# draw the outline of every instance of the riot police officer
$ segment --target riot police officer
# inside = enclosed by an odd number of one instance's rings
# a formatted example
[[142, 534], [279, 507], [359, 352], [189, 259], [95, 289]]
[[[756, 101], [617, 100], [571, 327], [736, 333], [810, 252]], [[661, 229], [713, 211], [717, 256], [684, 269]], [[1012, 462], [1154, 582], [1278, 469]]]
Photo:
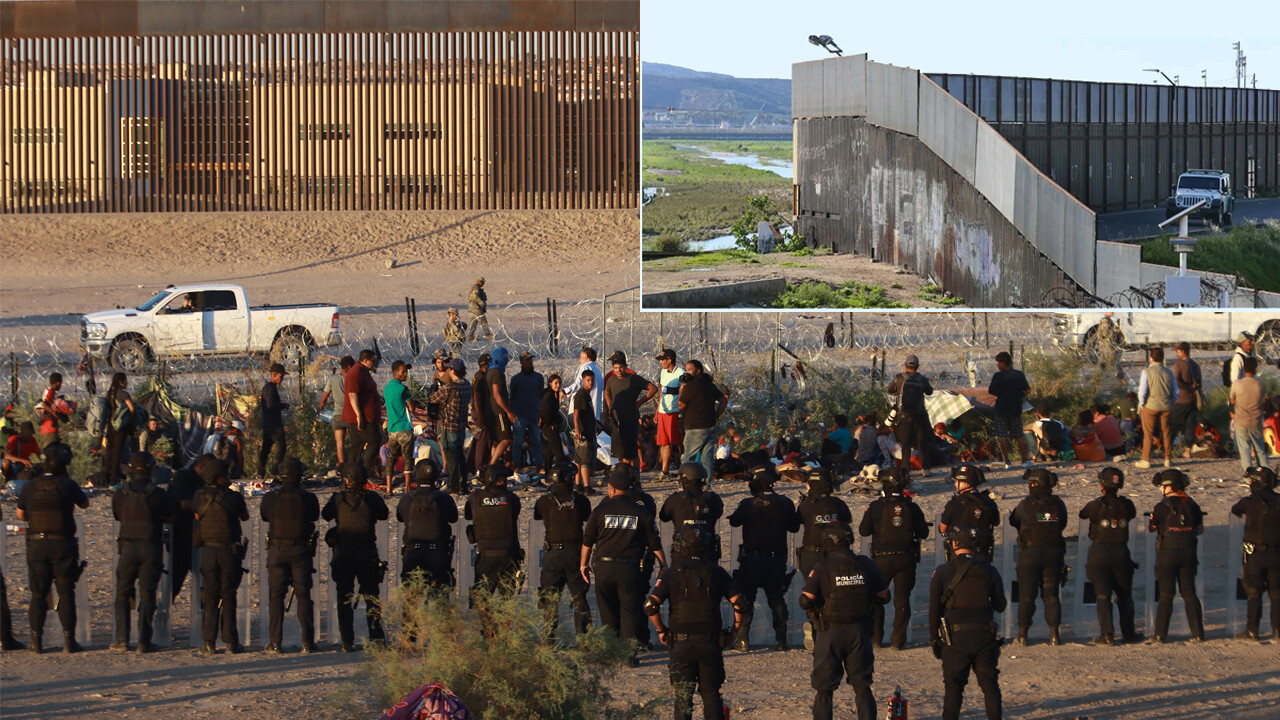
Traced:
[[414, 487], [400, 499], [396, 512], [396, 519], [404, 525], [402, 532], [402, 559], [401, 582], [406, 581], [415, 570], [423, 573], [427, 586], [432, 589], [451, 588], [456, 584], [453, 569], [454, 540], [453, 525], [459, 518], [456, 502], [450, 495], [438, 488], [440, 469], [432, 460], [426, 459], [417, 462], [414, 468]]
[[[699, 463], [690, 462], [681, 465], [678, 472], [678, 479], [681, 490], [669, 496], [664, 502], [658, 516], [660, 521], [672, 523], [674, 531], [689, 526], [699, 527], [712, 539], [707, 550], [715, 561], [720, 555], [716, 524], [723, 513], [723, 502], [719, 495], [706, 488], [706, 469]], [[678, 541], [679, 533], [673, 532], [672, 562], [683, 556], [685, 551]]]
[[138, 653], [152, 652], [152, 624], [156, 608], [156, 593], [163, 570], [163, 524], [173, 520], [172, 502], [167, 492], [151, 482], [155, 461], [149, 452], [141, 451], [130, 455], [128, 480], [114, 491], [112, 499], [113, 516], [119, 525], [115, 604], [115, 637], [110, 649], [117, 652], [127, 652], [129, 648], [131, 609], [135, 602], [138, 614]]
[[871, 691], [874, 666], [874, 658], [871, 640], [873, 609], [887, 602], [889, 595], [886, 579], [872, 559], [852, 551], [853, 533], [847, 525], [826, 528], [821, 535], [824, 554], [807, 578], [800, 600], [801, 607], [814, 613], [817, 620], [811, 685], [815, 691], [813, 706], [813, 720], [830, 720], [833, 716], [833, 697], [840, 684], [841, 675], [845, 673], [855, 693], [855, 704], [859, 720], [874, 720], [877, 705]]
[[[916, 570], [920, 560], [920, 542], [928, 537], [929, 527], [922, 511], [906, 492], [911, 481], [907, 471], [900, 468], [881, 470], [882, 496], [868, 506], [859, 525], [859, 534], [871, 538], [871, 558], [889, 583], [893, 583], [894, 617], [890, 643], [896, 651], [904, 647], [911, 616], [910, 597], [916, 583]], [[883, 648], [884, 604], [876, 604], [873, 609], [872, 626], [872, 643], [877, 648]]]
[[1124, 474], [1119, 468], [1106, 467], [1098, 474], [1102, 495], [1089, 502], [1078, 515], [1089, 520], [1089, 535], [1091, 542], [1086, 568], [1087, 575], [1095, 590], [1100, 636], [1092, 641], [1098, 645], [1112, 645], [1116, 643], [1112, 616], [1112, 593], [1116, 596], [1121, 633], [1125, 642], [1137, 642], [1143, 638], [1135, 630], [1132, 588], [1135, 567], [1128, 548], [1129, 527], [1136, 516], [1136, 509], [1131, 500], [1118, 494], [1124, 483]]
[[[730, 575], [711, 558], [712, 535], [696, 523], [679, 528], [678, 533], [682, 554], [662, 573], [644, 605], [644, 611], [658, 633], [658, 639], [669, 648], [669, 676], [676, 693], [674, 717], [678, 720], [687, 720], [692, 717], [692, 696], [695, 691], [702, 697], [704, 719], [724, 720], [727, 714], [720, 693], [725, 677], [722, 648], [738, 632], [742, 619], [739, 594]], [[721, 633], [721, 602], [723, 598], [733, 606], [734, 624], [728, 631]], [[664, 625], [661, 616], [661, 604], [670, 600], [669, 622]]]
[[595, 592], [602, 625], [612, 629], [625, 644], [635, 639], [644, 601], [644, 591], [640, 589], [642, 558], [651, 551], [661, 567], [666, 564], [654, 516], [643, 506], [628, 495], [633, 483], [631, 472], [624, 468], [615, 468], [607, 478], [608, 498], [600, 502], [591, 513], [584, 527], [579, 569], [584, 581], [590, 583], [592, 570], [596, 574]]
[[472, 523], [467, 528], [468, 536], [476, 546], [477, 554], [475, 565], [475, 590], [512, 596], [519, 590], [521, 567], [524, 555], [518, 541], [518, 519], [521, 509], [520, 499], [507, 486], [507, 479], [512, 473], [502, 462], [487, 467], [487, 485], [470, 494], [465, 505], [465, 518]]
[[43, 629], [47, 611], [47, 599], [51, 585], [56, 587], [58, 596], [56, 608], [64, 633], [63, 653], [77, 653], [81, 648], [75, 640], [76, 613], [75, 585], [84, 567], [80, 561], [73, 507], [88, 508], [88, 495], [66, 474], [72, 451], [64, 444], [56, 442], [46, 446], [43, 452], [40, 474], [23, 487], [18, 499], [17, 517], [28, 522], [26, 543], [30, 593], [29, 618], [32, 631], [30, 650], [37, 654], [42, 652]]
[[289, 457], [280, 466], [280, 486], [264, 496], [260, 509], [260, 518], [268, 523], [267, 566], [269, 593], [269, 637], [264, 652], [275, 655], [281, 653], [282, 635], [287, 592], [291, 586], [298, 603], [297, 615], [301, 628], [301, 652], [307, 655], [315, 651], [315, 626], [312, 594], [315, 550], [317, 537], [316, 523], [320, 518], [320, 505], [315, 494], [302, 488], [301, 482], [305, 469], [297, 458]]
[[[373, 604], [385, 575], [386, 563], [379, 555], [376, 532], [376, 523], [388, 520], [389, 511], [380, 494], [366, 490], [367, 471], [359, 461], [349, 461], [340, 468], [345, 488], [331, 496], [321, 511], [321, 517], [327, 521], [337, 521], [326, 533], [326, 542], [332, 548], [331, 573], [338, 597], [337, 614], [342, 652], [354, 652], [354, 612], [357, 605], [364, 599], [369, 642], [380, 642], [385, 639], [380, 612]], [[359, 595], [353, 594], [358, 581]]]
[[735, 649], [746, 652], [750, 649], [749, 638], [757, 591], [763, 589], [771, 611], [775, 638], [775, 650], [786, 650], [789, 614], [786, 597], [795, 570], [788, 572], [787, 549], [787, 535], [800, 529], [800, 517], [791, 499], [772, 491], [778, 476], [770, 463], [751, 468], [748, 484], [751, 497], [744, 499], [729, 517], [730, 526], [743, 528], [741, 545], [738, 550], [738, 567], [732, 575], [741, 593], [743, 617]]
[[994, 620], [994, 613], [1003, 612], [1007, 605], [1000, 574], [977, 551], [983, 540], [979, 529], [966, 525], [953, 525], [946, 534], [951, 559], [935, 571], [930, 586], [930, 629], [934, 656], [942, 661], [945, 693], [942, 720], [958, 720], [965, 688], [971, 669], [983, 693], [988, 720], [997, 720], [1002, 717], [1002, 698], [998, 680], [998, 665], [1001, 643]]
[[821, 539], [823, 530], [836, 524], [852, 525], [852, 515], [847, 503], [831, 494], [834, 487], [834, 474], [830, 469], [815, 468], [809, 472], [807, 480], [807, 492], [800, 500], [797, 507], [803, 528], [802, 545], [797, 551], [798, 567], [801, 576], [806, 578], [822, 554]]
[[945, 506], [940, 519], [939, 532], [945, 534], [951, 526], [963, 524], [973, 528], [979, 533], [979, 545], [974, 549], [988, 562], [992, 561], [994, 546], [994, 529], [1000, 525], [999, 508], [988, 492], [976, 490], [986, 480], [984, 471], [976, 465], [964, 464], [952, 469], [951, 475], [955, 485], [955, 493]]
[[[659, 511], [655, 500], [652, 495], [643, 489], [641, 478], [635, 466], [620, 466], [629, 471], [631, 476], [631, 485], [625, 494], [633, 501], [645, 509], [654, 520], [656, 526]], [[637, 579], [637, 591], [639, 598], [645, 598], [652, 584], [652, 579], [656, 563], [656, 554], [650, 550], [646, 550], [640, 563], [640, 573]], [[637, 613], [636, 640], [647, 649], [653, 650], [650, 624], [643, 613]]]
[[174, 509], [173, 532], [171, 538], [171, 600], [179, 594], [190, 570], [193, 553], [192, 543], [195, 523], [194, 516], [194, 496], [204, 486], [200, 471], [203, 464], [217, 458], [210, 454], [199, 456], [189, 467], [176, 471], [169, 486], [168, 490]]
[[1280, 639], [1280, 496], [1275, 492], [1277, 474], [1269, 467], [1251, 467], [1246, 472], [1251, 494], [1238, 501], [1231, 510], [1232, 514], [1245, 518], [1242, 579], [1247, 596], [1247, 629], [1235, 636], [1240, 639], [1259, 640], [1263, 591], [1268, 594], [1270, 601], [1270, 625], [1272, 639]]
[[1014, 643], [1025, 646], [1028, 642], [1028, 633], [1033, 620], [1037, 590], [1043, 599], [1045, 619], [1050, 631], [1050, 645], [1060, 645], [1061, 604], [1059, 591], [1065, 565], [1066, 544], [1062, 533], [1067, 523], [1067, 510], [1063, 501], [1052, 492], [1058, 481], [1057, 474], [1043, 468], [1032, 468], [1025, 471], [1024, 479], [1028, 484], [1029, 496], [1021, 501], [1009, 516], [1010, 525], [1018, 530], [1018, 542], [1020, 551], [1017, 562], [1017, 574], [1019, 586], [1018, 634]]
[[225, 462], [214, 459], [200, 465], [204, 486], [193, 498], [194, 516], [198, 523], [192, 545], [201, 549], [202, 607], [203, 611], [202, 630], [204, 643], [198, 651], [203, 655], [214, 655], [220, 622], [223, 640], [229, 653], [242, 652], [236, 624], [237, 591], [241, 581], [243, 569], [241, 564], [246, 554], [247, 546], [241, 532], [241, 522], [250, 519], [243, 496], [229, 487], [228, 469]]
[[1185, 492], [1188, 482], [1187, 474], [1172, 467], [1154, 475], [1153, 484], [1161, 489], [1163, 498], [1150, 515], [1149, 531], [1158, 533], [1156, 565], [1155, 569], [1158, 598], [1155, 626], [1152, 642], [1161, 643], [1166, 639], [1171, 616], [1175, 588], [1179, 589], [1183, 599], [1193, 642], [1204, 641], [1203, 616], [1201, 604], [1195, 589], [1195, 580], [1198, 568], [1197, 546], [1199, 536], [1204, 530], [1202, 509]]
[[574, 626], [577, 633], [583, 634], [591, 627], [591, 616], [586, 593], [588, 586], [579, 571], [584, 525], [591, 513], [591, 504], [584, 495], [574, 490], [577, 468], [573, 463], [561, 462], [551, 468], [550, 478], [553, 488], [535, 501], [534, 519], [544, 522], [544, 544], [538, 595], [539, 606], [543, 608], [547, 622], [548, 639], [554, 638], [558, 624], [560, 596], [563, 589], [568, 588], [574, 615]]

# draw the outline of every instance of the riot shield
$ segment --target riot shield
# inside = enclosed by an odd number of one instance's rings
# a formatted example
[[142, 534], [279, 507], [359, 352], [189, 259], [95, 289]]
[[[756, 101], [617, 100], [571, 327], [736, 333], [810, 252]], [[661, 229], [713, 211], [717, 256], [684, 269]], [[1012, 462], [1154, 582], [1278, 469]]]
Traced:
[[[171, 585], [171, 580], [168, 572], [169, 562], [168, 538], [172, 529], [171, 525], [165, 525], [163, 530], [165, 539], [162, 548], [161, 565], [159, 583], [157, 587], [156, 610], [152, 623], [154, 646], [167, 646], [171, 644], [170, 625], [170, 601], [169, 592]], [[113, 641], [116, 636], [115, 623], [114, 600], [119, 590], [119, 578], [117, 570], [120, 560], [120, 544], [115, 542], [111, 568], [112, 588], [110, 602], [113, 631], [111, 637]], [[130, 631], [128, 639], [129, 643], [136, 643], [139, 636], [137, 609], [138, 598], [135, 593], [135, 601], [131, 609]], [[120, 530], [120, 522], [113, 521], [112, 538], [118, 538]], [[77, 625], [82, 624], [78, 619]]]

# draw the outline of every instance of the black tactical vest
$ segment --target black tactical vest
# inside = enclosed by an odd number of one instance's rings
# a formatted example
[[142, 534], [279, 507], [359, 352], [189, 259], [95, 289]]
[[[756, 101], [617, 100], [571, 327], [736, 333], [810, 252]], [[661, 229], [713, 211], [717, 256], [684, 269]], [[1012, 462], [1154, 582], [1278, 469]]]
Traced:
[[714, 520], [711, 516], [711, 492], [704, 490], [696, 499], [686, 491], [680, 491], [675, 498], [678, 501], [672, 504], [672, 516], [673, 524], [677, 530], [682, 527], [690, 525], [700, 526], [709, 531], [714, 529]]
[[63, 498], [57, 489], [63, 477], [59, 475], [43, 474], [33, 481], [33, 491], [28, 501], [26, 511], [29, 533], [41, 533], [59, 535], [66, 533]]
[[197, 508], [201, 538], [204, 543], [226, 544], [239, 539], [234, 538], [230, 520], [230, 516], [222, 501], [229, 491], [225, 486], [205, 489], [208, 497], [203, 506]]
[[1126, 505], [1115, 495], [1102, 495], [1099, 503], [1095, 506], [1096, 510], [1090, 520], [1089, 538], [1097, 544], [1118, 545], [1126, 545], [1129, 538], [1129, 520]]
[[1272, 491], [1262, 495], [1257, 493], [1253, 494], [1254, 507], [1258, 516], [1256, 522], [1250, 522], [1251, 518], [1246, 514], [1246, 526], [1244, 536], [1244, 541], [1256, 545], [1264, 545], [1274, 547], [1280, 546], [1280, 496]]
[[742, 529], [742, 547], [748, 550], [761, 551], [786, 552], [787, 543], [786, 508], [781, 496], [770, 491], [748, 500], [751, 512]]
[[958, 494], [954, 497], [960, 502], [962, 510], [961, 520], [954, 524], [961, 525], [967, 524], [975, 528], [984, 545], [991, 546], [994, 541], [993, 523], [998, 517], [998, 508], [993, 508], [993, 503], [985, 492], [975, 490]]
[[477, 501], [473, 510], [474, 533], [477, 544], [486, 541], [487, 549], [497, 549], [497, 545], [508, 544], [515, 547], [517, 535], [516, 519], [512, 510], [512, 493], [504, 488], [491, 487], [480, 491], [476, 495]]
[[850, 624], [859, 623], [869, 618], [874, 606], [866, 572], [851, 550], [844, 549], [829, 553], [822, 561], [823, 574], [820, 579], [823, 596], [822, 615], [828, 622], [835, 624]]
[[1189, 499], [1178, 497], [1166, 497], [1160, 502], [1169, 509], [1158, 529], [1160, 548], [1194, 548], [1197, 544], [1196, 524], [1193, 507]]
[[717, 635], [721, 630], [720, 599], [716, 596], [713, 579], [713, 563], [701, 560], [688, 560], [670, 572], [671, 581], [670, 596], [672, 605], [670, 617], [671, 632], [701, 635]]
[[580, 545], [583, 538], [583, 524], [578, 515], [576, 508], [576, 493], [569, 492], [567, 497], [553, 491], [547, 495], [551, 499], [547, 506], [547, 511], [543, 513], [543, 520], [545, 528], [545, 542], [559, 544]]
[[366, 491], [361, 488], [354, 491], [344, 491], [337, 496], [336, 531], [336, 540], [339, 544], [362, 545], [376, 543], [375, 523], [371, 509], [364, 499]]
[[435, 490], [430, 488], [418, 488], [411, 493], [404, 525], [404, 542], [434, 542], [446, 539], [451, 535], [446, 523], [441, 522], [438, 503]]
[[1028, 517], [1022, 517], [1022, 524], [1018, 531], [1018, 539], [1022, 547], [1065, 547], [1065, 542], [1062, 535], [1061, 524], [1063, 518], [1060, 514], [1061, 510], [1053, 495], [1031, 495], [1025, 501], [1030, 512]]
[[803, 544], [813, 546], [821, 546], [822, 533], [825, 529], [842, 524], [840, 509], [843, 504], [839, 499], [829, 495], [824, 495], [809, 499], [814, 514], [812, 518], [806, 518], [803, 535]]
[[314, 530], [314, 523], [305, 521], [302, 490], [295, 484], [288, 484], [274, 491], [274, 507], [268, 531], [268, 538], [273, 539], [301, 542], [308, 541]]
[[902, 496], [891, 495], [881, 498], [881, 513], [872, 538], [873, 552], [895, 552], [914, 549], [917, 543], [912, 522], [912, 501]]
[[152, 516], [150, 498], [157, 488], [150, 483], [141, 491], [133, 489], [128, 482], [121, 489], [122, 499], [120, 507], [120, 524], [119, 539], [134, 541], [154, 541], [159, 540], [157, 519]]
[[988, 585], [989, 579], [988, 565], [973, 560], [952, 560], [957, 574], [963, 570], [966, 562], [971, 564], [945, 606], [944, 611], [953, 609], [963, 611], [965, 615], [972, 616], [975, 610], [984, 615], [983, 622], [989, 622], [994, 617], [991, 605], [991, 599]]

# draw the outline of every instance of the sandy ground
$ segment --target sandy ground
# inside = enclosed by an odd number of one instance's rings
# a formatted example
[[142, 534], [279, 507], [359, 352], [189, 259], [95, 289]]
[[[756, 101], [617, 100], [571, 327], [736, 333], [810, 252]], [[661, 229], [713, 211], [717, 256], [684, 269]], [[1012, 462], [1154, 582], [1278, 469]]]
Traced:
[[864, 256], [848, 254], [822, 255], [795, 257], [788, 252], [757, 256], [759, 263], [728, 262], [713, 267], [681, 268], [681, 257], [647, 261], [643, 265], [643, 293], [650, 293], [770, 278], [783, 278], [794, 284], [812, 281], [835, 285], [852, 280], [875, 287], [883, 288], [888, 298], [915, 308], [939, 308], [937, 303], [921, 299], [917, 295], [929, 281], [893, 265], [873, 262]]
[[[185, 591], [173, 608], [174, 632], [181, 648], [141, 657], [106, 652], [110, 630], [110, 501], [99, 495], [81, 516], [82, 553], [91, 564], [81, 587], [89, 587], [94, 638], [90, 651], [79, 655], [6, 653], [0, 658], [5, 718], [40, 718], [69, 713], [92, 713], [95, 717], [130, 718], [143, 711], [175, 712], [190, 718], [214, 718], [240, 714], [293, 716], [330, 714], [329, 696], [348, 684], [360, 658], [327, 650], [315, 655], [264, 656], [254, 652], [206, 659], [185, 648], [187, 600]], [[1208, 643], [1191, 646], [1177, 630], [1177, 616], [1170, 644], [1096, 648], [1067, 632], [1067, 645], [1054, 649], [1042, 642], [1046, 632], [1038, 612], [1031, 648], [1006, 646], [1000, 661], [1007, 716], [1045, 719], [1280, 717], [1280, 678], [1276, 674], [1278, 644], [1228, 640], [1222, 589], [1210, 583], [1206, 588]], [[811, 656], [803, 651], [756, 650], [746, 654], [728, 652], [726, 693], [736, 717], [787, 720], [809, 717]], [[878, 651], [875, 693], [883, 700], [900, 684], [911, 703], [912, 717], [934, 717], [940, 710], [942, 691], [940, 665], [918, 638], [905, 651]], [[1191, 461], [1184, 466], [1194, 479], [1190, 492], [1209, 514], [1204, 573], [1221, 573], [1230, 551], [1224, 541], [1227, 510], [1241, 494], [1237, 461]], [[610, 684], [622, 700], [666, 693], [666, 654], [656, 652], [643, 655], [640, 669], [621, 671]], [[5, 559], [15, 626], [21, 639], [28, 637], [23, 542], [12, 536]], [[1060, 493], [1073, 515], [1094, 493], [1097, 467], [1063, 467]], [[992, 469], [990, 485], [1005, 516], [1026, 493], [1019, 470]], [[925, 514], [932, 520], [951, 494], [950, 484], [937, 472], [916, 485]], [[1148, 474], [1125, 465], [1132, 472], [1126, 492], [1144, 512], [1159, 499]], [[728, 510], [746, 496], [741, 482], [717, 483]], [[874, 495], [860, 488], [845, 496], [858, 520]], [[648, 487], [660, 504], [676, 487], [651, 478]], [[926, 541], [920, 583], [926, 583], [933, 541]], [[971, 684], [967, 718], [979, 710], [977, 687]], [[50, 618], [47, 644], [58, 645], [56, 622]], [[846, 688], [837, 697], [847, 711], [852, 699]], [[800, 488], [783, 483], [784, 492], [795, 499]], [[768, 614], [760, 597], [757, 624]], [[256, 515], [258, 500], [250, 500], [250, 513]], [[261, 647], [259, 630], [251, 650]]]

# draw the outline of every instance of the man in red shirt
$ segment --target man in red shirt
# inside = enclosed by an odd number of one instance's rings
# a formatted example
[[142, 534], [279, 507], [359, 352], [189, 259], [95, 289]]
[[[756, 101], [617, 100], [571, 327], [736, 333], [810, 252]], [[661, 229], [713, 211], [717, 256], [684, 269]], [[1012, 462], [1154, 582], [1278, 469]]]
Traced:
[[41, 420], [39, 445], [41, 449], [59, 438], [58, 418], [55, 409], [58, 395], [63, 383], [63, 376], [57, 372], [52, 372], [49, 377], [49, 383], [42, 395], [40, 404], [41, 410], [39, 419]]
[[377, 475], [378, 454], [381, 443], [381, 401], [376, 384], [370, 374], [376, 370], [376, 354], [367, 349], [360, 352], [358, 360], [347, 373], [344, 382], [345, 401], [343, 405], [342, 418], [348, 425], [352, 437], [351, 458], [355, 459], [363, 455], [363, 463], [370, 476]]
[[30, 421], [20, 423], [19, 433], [10, 437], [7, 441], [0, 470], [6, 482], [13, 480], [19, 471], [33, 467], [33, 457], [38, 460], [41, 454], [41, 450], [34, 436], [34, 426]]

